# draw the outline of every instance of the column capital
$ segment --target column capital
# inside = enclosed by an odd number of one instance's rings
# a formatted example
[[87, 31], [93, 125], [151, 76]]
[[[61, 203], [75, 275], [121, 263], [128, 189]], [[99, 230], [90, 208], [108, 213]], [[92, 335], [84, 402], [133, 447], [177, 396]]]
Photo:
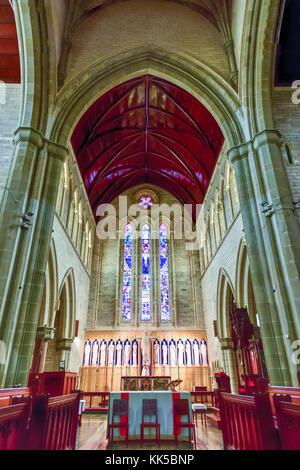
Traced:
[[24, 142], [32, 144], [35, 147], [39, 150], [40, 150], [44, 147], [45, 141], [43, 134], [39, 131], [31, 127], [19, 127], [15, 132], [14, 143], [17, 144], [20, 142]]
[[26, 142], [31, 144], [39, 150], [41, 150], [47, 143], [48, 152], [49, 156], [60, 160], [63, 162], [68, 158], [69, 152], [68, 148], [60, 144], [51, 141], [45, 138], [42, 132], [31, 127], [19, 127], [15, 132], [14, 143], [17, 144], [20, 142]]
[[50, 157], [55, 158], [60, 160], [64, 163], [66, 160], [69, 154], [69, 152], [68, 148], [54, 142], [48, 141], [47, 139], [47, 143], [48, 153]]
[[72, 342], [73, 344], [73, 339], [63, 338], [65, 339], [57, 339], [56, 342], [56, 349], [58, 350], [62, 350], [69, 351], [71, 350]]
[[37, 334], [38, 338], [42, 340], [47, 341], [54, 339], [55, 329], [54, 327], [42, 326], [44, 327], [38, 327], [37, 330]]
[[255, 150], [257, 150], [262, 146], [268, 144], [278, 144], [280, 147], [282, 143], [282, 138], [281, 134], [278, 130], [274, 129], [266, 129], [256, 134], [253, 138], [253, 146]]
[[233, 349], [232, 340], [231, 338], [222, 338], [219, 340], [221, 345], [221, 350], [231, 350]]
[[238, 160], [242, 159], [248, 156], [249, 152], [251, 148], [251, 141], [243, 143], [242, 143], [228, 150], [227, 154], [230, 161], [234, 164], [235, 161]]

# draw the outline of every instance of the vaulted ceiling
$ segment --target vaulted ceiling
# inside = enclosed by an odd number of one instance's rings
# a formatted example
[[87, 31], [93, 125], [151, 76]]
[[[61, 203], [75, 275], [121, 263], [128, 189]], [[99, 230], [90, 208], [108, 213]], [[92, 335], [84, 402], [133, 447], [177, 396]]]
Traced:
[[216, 121], [204, 106], [192, 96], [180, 88], [159, 78], [151, 76], [142, 76], [118, 86], [103, 96], [91, 106], [78, 123], [71, 140], [92, 208], [95, 212], [99, 204], [110, 203], [116, 197], [131, 187], [145, 183], [154, 184], [170, 192], [182, 203], [195, 205], [202, 203], [212, 176], [224, 139], [222, 133]]
[[20, 83], [20, 69], [19, 52], [17, 34], [13, 10], [9, 0], [0, 0], [0, 80], [9, 83]]

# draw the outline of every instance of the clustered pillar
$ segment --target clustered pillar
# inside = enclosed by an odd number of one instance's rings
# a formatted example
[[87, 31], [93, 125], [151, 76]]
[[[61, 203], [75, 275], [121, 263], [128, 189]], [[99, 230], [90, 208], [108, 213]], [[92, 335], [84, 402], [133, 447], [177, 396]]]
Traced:
[[281, 151], [281, 141], [280, 134], [274, 130], [267, 130], [255, 136], [253, 140], [229, 151], [229, 156], [234, 165], [236, 174], [251, 273], [258, 313], [260, 318], [262, 336], [269, 378], [272, 385], [297, 386], [297, 366], [292, 362], [293, 342], [300, 337], [300, 318], [296, 307], [300, 300], [300, 228], [294, 209], [288, 180]]

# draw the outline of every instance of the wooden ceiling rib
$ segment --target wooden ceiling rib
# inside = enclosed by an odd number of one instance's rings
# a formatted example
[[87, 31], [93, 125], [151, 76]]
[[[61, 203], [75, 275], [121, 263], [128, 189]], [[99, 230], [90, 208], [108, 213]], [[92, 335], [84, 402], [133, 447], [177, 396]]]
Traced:
[[121, 193], [134, 186], [145, 183], [151, 183], [168, 191], [184, 204], [202, 204], [214, 170], [224, 139], [223, 135], [216, 121], [204, 106], [192, 96], [179, 87], [157, 77], [146, 75], [129, 81], [111, 90], [94, 103], [79, 121], [71, 140], [92, 208], [96, 212], [98, 205], [112, 202]]
[[0, 0], [0, 80], [6, 83], [20, 83], [21, 79], [20, 68], [20, 63], [18, 42], [15, 19], [13, 10], [9, 0]]

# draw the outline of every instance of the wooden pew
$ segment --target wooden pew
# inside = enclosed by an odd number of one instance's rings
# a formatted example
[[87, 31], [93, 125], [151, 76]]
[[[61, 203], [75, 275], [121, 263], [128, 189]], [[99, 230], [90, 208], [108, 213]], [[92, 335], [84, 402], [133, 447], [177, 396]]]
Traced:
[[73, 394], [56, 397], [49, 397], [49, 395], [37, 395], [33, 398], [28, 440], [28, 450], [75, 450], [78, 422], [79, 398], [81, 393], [77, 392]]
[[11, 405], [11, 397], [1, 397], [0, 395], [0, 408], [2, 408], [7, 407]]
[[27, 387], [23, 388], [16, 388], [4, 389], [0, 389], [0, 408], [12, 405], [13, 399], [15, 397], [30, 397], [31, 395], [31, 389]]
[[26, 402], [21, 404], [0, 408], [0, 450], [27, 450], [27, 436], [31, 405], [31, 401], [29, 398]]
[[300, 450], [300, 404], [290, 403], [284, 402], [275, 398], [274, 401], [276, 411], [278, 427], [281, 445], [282, 450]]
[[16, 396], [2, 397], [2, 401], [7, 403], [11, 401], [16, 404], [0, 408], [0, 450], [75, 450], [78, 421], [79, 401], [80, 393], [76, 392], [69, 395], [54, 397], [49, 397], [49, 395], [36, 395], [32, 398], [27, 396]]
[[224, 449], [237, 450], [276, 450], [280, 449], [279, 438], [275, 428], [268, 393], [259, 394], [253, 397], [237, 395], [219, 392], [219, 404], [224, 445]]
[[273, 400], [274, 395], [289, 396], [290, 396], [291, 400], [291, 402], [296, 404], [300, 404], [300, 388], [292, 387], [281, 387], [269, 386], [268, 388], [268, 392], [270, 397], [270, 401], [272, 409], [273, 416], [276, 416], [276, 411], [275, 407], [274, 398]]

